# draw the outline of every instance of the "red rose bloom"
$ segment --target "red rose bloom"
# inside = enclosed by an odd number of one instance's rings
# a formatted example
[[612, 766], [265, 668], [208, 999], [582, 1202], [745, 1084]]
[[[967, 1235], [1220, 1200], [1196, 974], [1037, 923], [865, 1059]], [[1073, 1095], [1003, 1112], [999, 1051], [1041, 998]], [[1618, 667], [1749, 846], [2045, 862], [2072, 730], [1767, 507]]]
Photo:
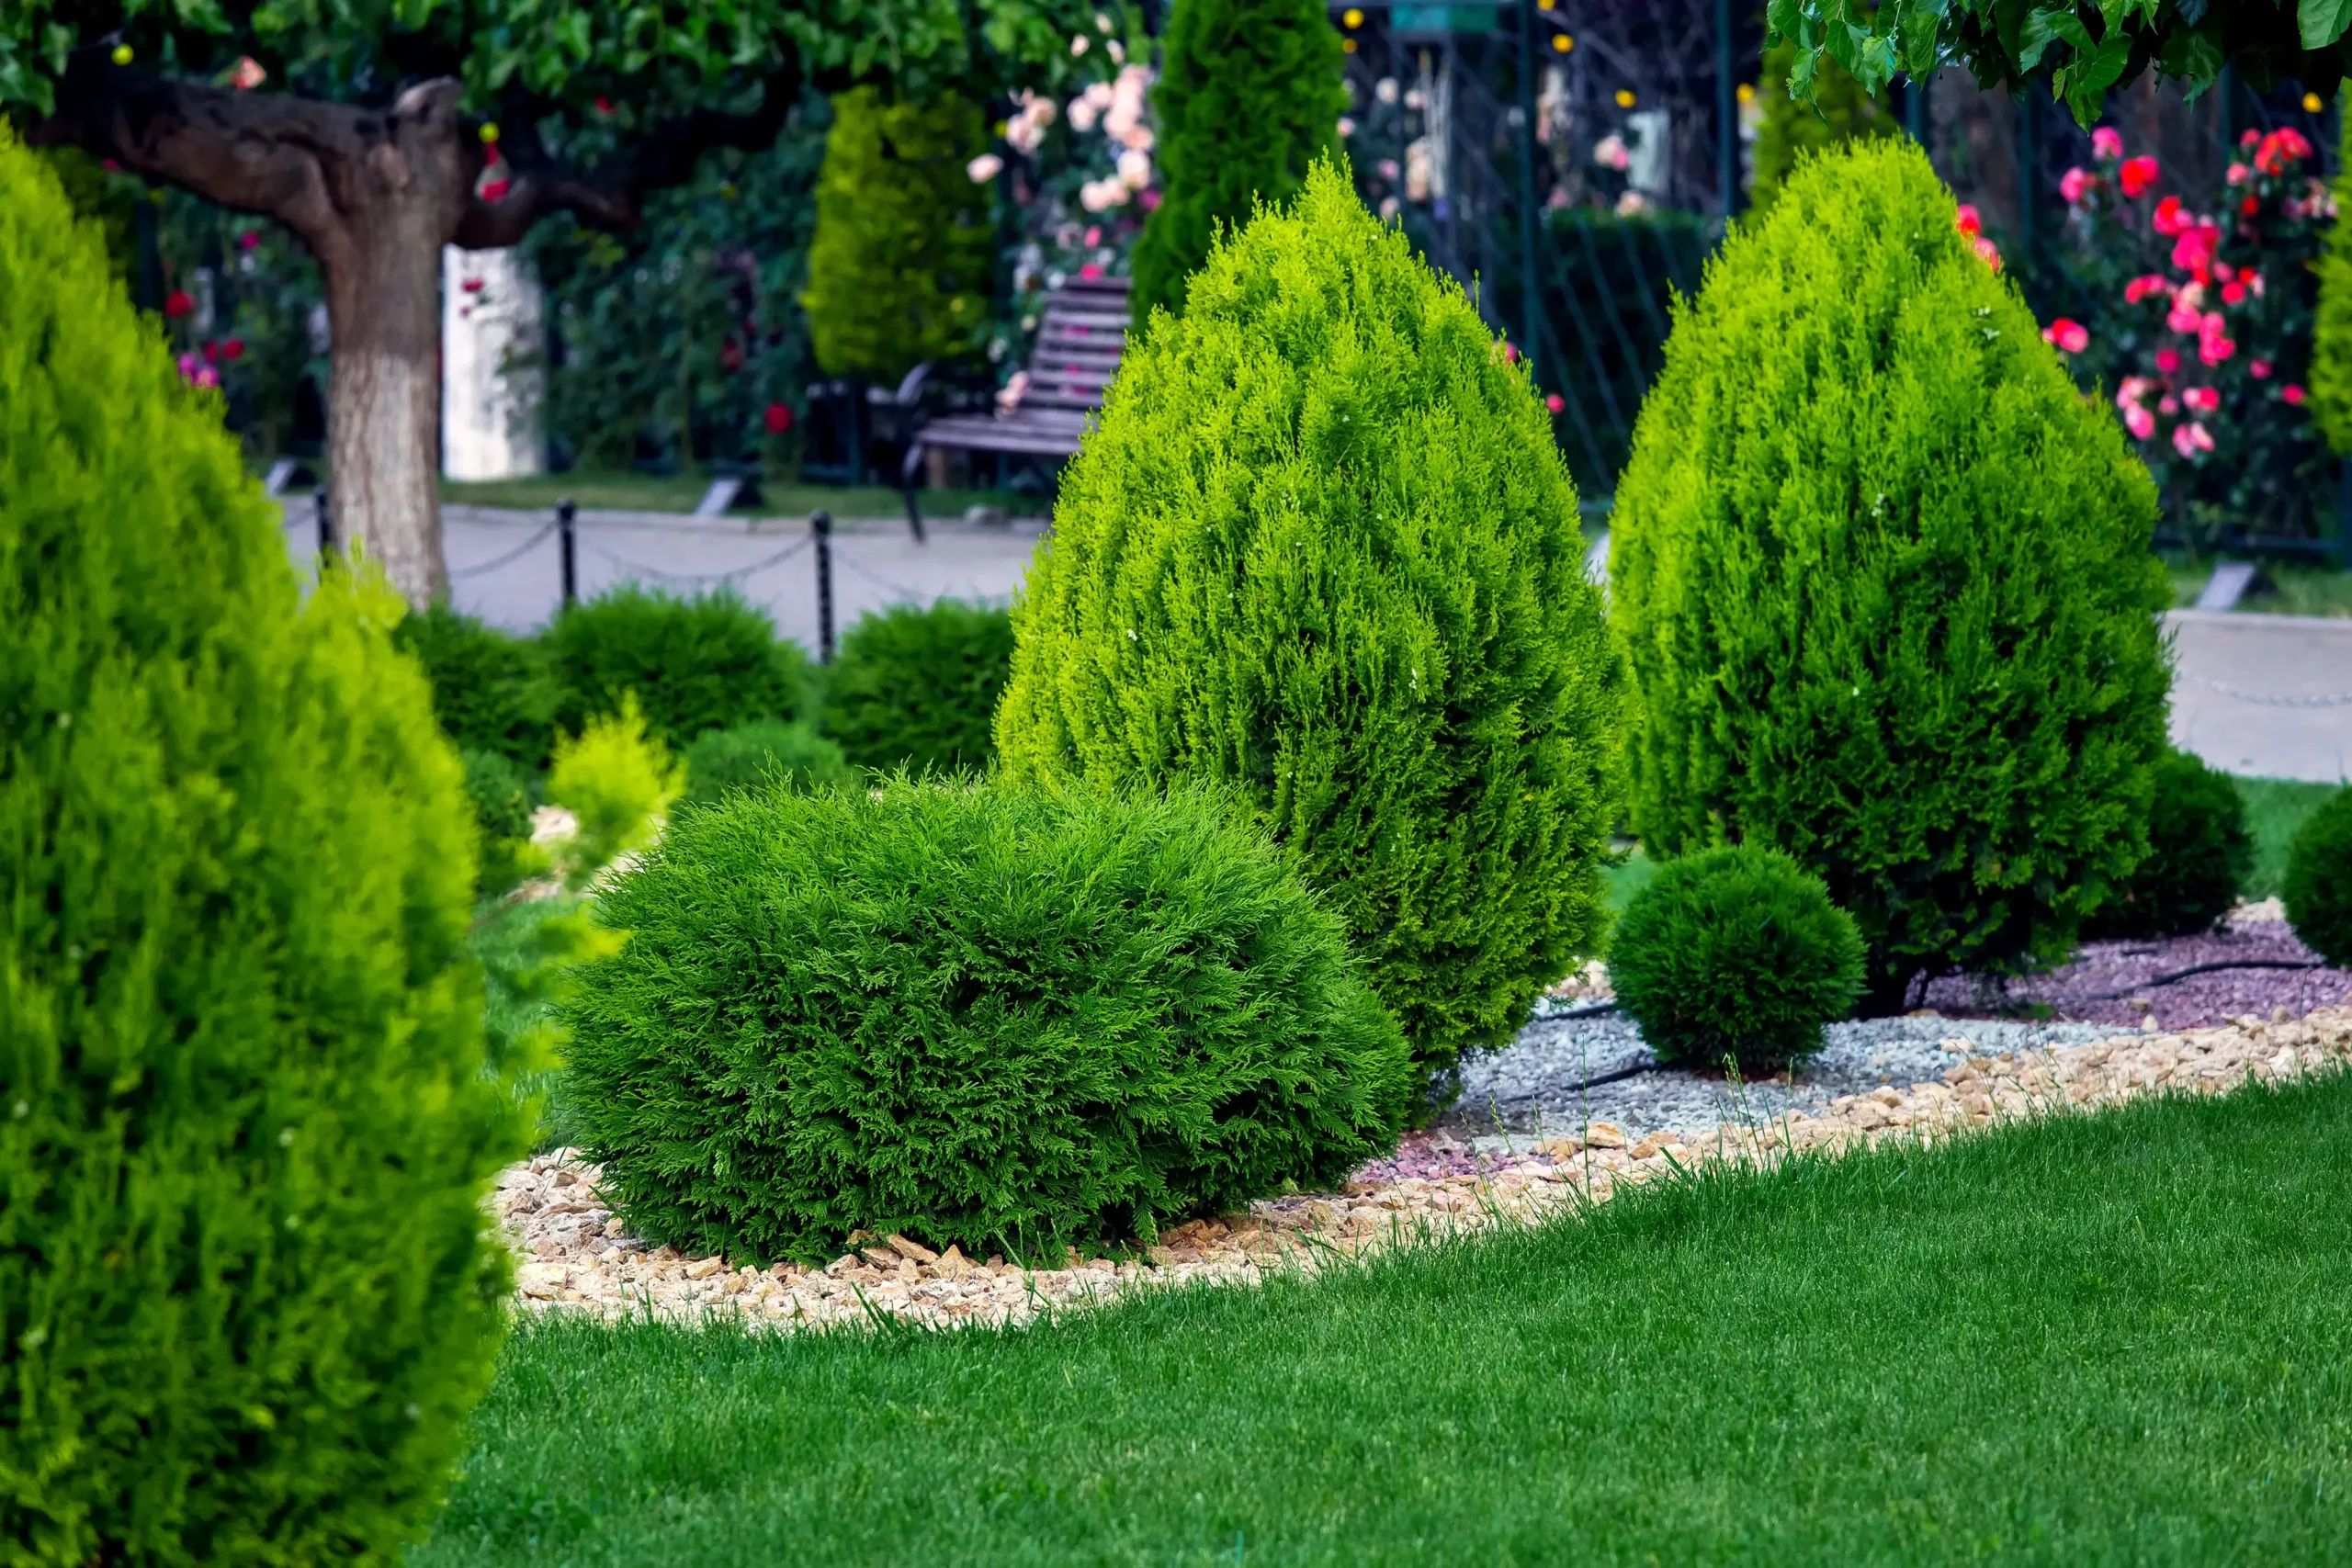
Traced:
[[2146, 193], [2157, 177], [2159, 171], [2157, 160], [2150, 156], [2143, 155], [2125, 160], [2119, 171], [2119, 181], [2125, 197], [2135, 199]]
[[780, 435], [790, 430], [793, 421], [792, 410], [786, 404], [781, 402], [771, 402], [764, 411], [763, 423], [768, 433], [775, 435]]
[[163, 306], [164, 314], [168, 318], [175, 319], [188, 314], [194, 309], [194, 302], [190, 295], [185, 290], [175, 289], [165, 296]]

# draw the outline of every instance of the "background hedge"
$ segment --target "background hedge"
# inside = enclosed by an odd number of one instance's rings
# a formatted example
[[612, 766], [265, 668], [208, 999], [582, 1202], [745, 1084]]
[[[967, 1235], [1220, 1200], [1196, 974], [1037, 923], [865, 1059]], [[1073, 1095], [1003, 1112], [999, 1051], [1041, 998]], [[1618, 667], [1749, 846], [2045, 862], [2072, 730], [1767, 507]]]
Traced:
[[1781, 847], [1821, 875], [1869, 942], [1872, 1010], [1898, 1010], [1919, 972], [2024, 969], [2065, 956], [2084, 919], [2113, 896], [2146, 853], [2152, 761], [2164, 751], [2168, 681], [2155, 618], [2172, 596], [2150, 545], [2156, 495], [2109, 412], [2079, 397], [2026, 306], [1956, 231], [1954, 201], [1913, 144], [1889, 140], [1854, 143], [1801, 165], [1770, 213], [1733, 231], [1678, 321], [1615, 502], [1611, 615], [1639, 698], [1634, 763], [1633, 823], [1652, 853], [1679, 854], [1726, 840]]
[[459, 951], [473, 896], [472, 835], [457, 758], [435, 733], [423, 677], [386, 636], [401, 609], [389, 589], [334, 570], [303, 603], [272, 505], [244, 473], [213, 397], [191, 392], [109, 273], [97, 231], [74, 223], [57, 184], [0, 129], [0, 1540], [13, 1562], [391, 1562], [434, 1514], [461, 1447], [466, 1412], [490, 1380], [510, 1280], [505, 1248], [483, 1235], [487, 1179], [524, 1145], [516, 1108], [483, 1069], [481, 984]]
[[993, 756], [991, 728], [995, 707], [1010, 671], [1014, 637], [1007, 610], [942, 598], [927, 608], [902, 605], [865, 615], [845, 635], [837, 659], [825, 673], [824, 727], [852, 763], [868, 767], [944, 771], [961, 766], [985, 770]]
[[1524, 367], [1509, 362], [1468, 300], [1361, 205], [1343, 171], [1322, 164], [1295, 203], [1254, 219], [1197, 274], [1182, 317], [1159, 316], [1126, 356], [1097, 428], [1066, 471], [1054, 525], [1014, 604], [1014, 670], [996, 717], [1001, 766], [1014, 778], [1083, 779], [1106, 786], [1216, 780], [1268, 829], [1343, 921], [1423, 1063], [1442, 1071], [1462, 1050], [1508, 1042], [1542, 990], [1598, 945], [1606, 919], [1598, 864], [1619, 813], [1620, 687], [1596, 590], [1584, 575], [1575, 494]]
[[1156, 1219], [1227, 1208], [1292, 1182], [1324, 1187], [1393, 1144], [1413, 1080], [1395, 1025], [1359, 980], [1339, 928], [1258, 836], [1228, 824], [1215, 799], [1188, 792], [1134, 801], [908, 782], [903, 775], [875, 792], [761, 790], [679, 816], [665, 840], [597, 903], [596, 919], [630, 936], [618, 953], [582, 967], [564, 1014], [571, 1034], [568, 1102], [619, 1211], [637, 1235], [701, 1253], [829, 1259], [856, 1228], [1057, 1261], [1068, 1241], [1150, 1234]]
[[650, 733], [674, 750], [707, 731], [753, 720], [805, 716], [810, 705], [807, 659], [796, 644], [779, 638], [765, 613], [728, 590], [684, 599], [629, 583], [560, 611], [542, 637], [558, 693], [556, 717], [565, 729], [577, 731], [590, 717], [616, 711], [623, 692], [635, 692]]

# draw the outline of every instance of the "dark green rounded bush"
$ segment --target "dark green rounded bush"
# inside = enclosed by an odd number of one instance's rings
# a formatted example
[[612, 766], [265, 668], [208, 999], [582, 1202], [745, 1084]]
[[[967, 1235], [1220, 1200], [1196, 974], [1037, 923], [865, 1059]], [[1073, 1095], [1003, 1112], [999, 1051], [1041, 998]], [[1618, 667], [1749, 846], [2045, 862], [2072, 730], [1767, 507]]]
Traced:
[[843, 758], [841, 747], [808, 724], [764, 720], [706, 733], [686, 750], [687, 801], [701, 805], [716, 801], [729, 790], [756, 786], [772, 773], [786, 775], [799, 788], [820, 787], [854, 781], [856, 772]]
[[270, 503], [221, 430], [219, 398], [183, 387], [156, 331], [110, 278], [98, 238], [0, 120], [0, 1557], [22, 1565], [398, 1563], [445, 1495], [502, 1337], [511, 1268], [481, 1208], [492, 1173], [524, 1148], [525, 1129], [503, 1085], [485, 1074], [481, 981], [461, 947], [473, 901], [472, 835], [457, 759], [435, 726], [424, 678], [387, 636], [402, 608], [377, 573], [333, 569], [305, 604]]
[[560, 612], [543, 637], [559, 693], [556, 719], [564, 730], [578, 733], [590, 718], [616, 711], [624, 690], [635, 690], [650, 734], [679, 751], [707, 731], [757, 720], [808, 716], [808, 662], [797, 645], [778, 638], [767, 615], [729, 590], [684, 599], [629, 583]]
[[1342, 171], [1318, 164], [1295, 205], [1264, 211], [1224, 243], [1193, 279], [1182, 316], [1159, 315], [1128, 350], [1101, 419], [1065, 473], [1054, 524], [1014, 605], [1014, 667], [996, 716], [1000, 766], [1012, 778], [1083, 779], [1102, 787], [1213, 780], [1268, 830], [1348, 929], [1375, 988], [1431, 1073], [1442, 1076], [1461, 1051], [1509, 1042], [1538, 996], [1597, 945], [1607, 922], [1600, 866], [1621, 807], [1622, 686], [1585, 558], [1576, 497], [1541, 400], [1464, 294], [1363, 208]]
[[1854, 920], [1832, 903], [1822, 883], [1782, 852], [1739, 844], [1667, 862], [1627, 904], [1611, 945], [1608, 971], [1619, 1003], [1662, 1061], [1713, 1066], [1731, 1058], [1744, 1069], [1775, 1068], [1819, 1050], [1824, 1024], [1846, 1017], [1864, 987], [1864, 947]]
[[1008, 611], [944, 598], [925, 609], [903, 605], [863, 616], [844, 637], [838, 658], [825, 673], [824, 726], [852, 763], [873, 768], [946, 772], [961, 767], [983, 770], [992, 759], [991, 727], [995, 706], [1009, 672], [1014, 638]]
[[424, 611], [407, 614], [394, 632], [395, 642], [422, 663], [431, 682], [435, 716], [460, 751], [496, 752], [534, 772], [545, 766], [550, 750], [559, 693], [548, 671], [544, 652], [535, 641], [501, 632], [439, 602]]
[[2298, 937], [2335, 968], [2352, 968], [2352, 785], [2330, 795], [2303, 823], [2293, 841], [2281, 896], [2287, 916]]
[[534, 804], [529, 777], [511, 760], [498, 752], [468, 750], [461, 753], [465, 792], [480, 832], [479, 892], [487, 897], [508, 891], [538, 867], [541, 862], [530, 844]]
[[2014, 288], [1955, 231], [1955, 201], [1913, 141], [1891, 138], [1860, 141], [1801, 163], [1770, 213], [1736, 227], [1709, 264], [1700, 295], [1677, 311], [1663, 372], [1643, 406], [1612, 516], [1610, 614], [1637, 694], [1632, 821], [1645, 845], [1669, 857], [1725, 840], [1782, 847], [1820, 875], [1870, 947], [1869, 1011], [1897, 1011], [1921, 973], [2027, 971], [2057, 961], [2145, 855], [2154, 761], [2165, 751], [2168, 680], [2157, 618], [2172, 593], [2150, 545], [2157, 496], [2111, 411], [2083, 398]]
[[2086, 925], [2086, 934], [2098, 937], [2161, 938], [2211, 930], [2233, 908], [2254, 862], [2254, 844], [2247, 828], [2245, 802], [2233, 778], [2190, 753], [2170, 750], [2155, 764], [2154, 798], [2148, 820], [2149, 853], [2115, 896]]
[[675, 818], [664, 841], [597, 901], [597, 919], [630, 934], [619, 953], [582, 967], [568, 1004], [570, 1101], [621, 1214], [648, 1240], [756, 1258], [831, 1257], [854, 1229], [1048, 1258], [1068, 1241], [1148, 1232], [1154, 1220], [1238, 1204], [1292, 1182], [1325, 1186], [1392, 1146], [1415, 1080], [1396, 1025], [1359, 979], [1340, 931], [1261, 837], [1229, 823], [1213, 797], [1179, 790], [1160, 799], [1023, 793], [971, 782], [912, 783], [902, 774], [874, 791], [740, 793]]

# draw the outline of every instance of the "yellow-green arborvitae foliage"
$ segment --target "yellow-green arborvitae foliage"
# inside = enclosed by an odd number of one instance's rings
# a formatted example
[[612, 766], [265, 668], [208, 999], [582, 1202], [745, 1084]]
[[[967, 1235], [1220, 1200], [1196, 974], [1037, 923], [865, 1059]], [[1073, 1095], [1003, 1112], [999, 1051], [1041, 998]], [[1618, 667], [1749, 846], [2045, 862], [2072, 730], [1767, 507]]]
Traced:
[[995, 721], [1001, 765], [1014, 776], [1079, 777], [1099, 784], [1216, 780], [1269, 829], [1346, 925], [1374, 983], [1426, 1066], [1443, 1071], [1461, 1051], [1508, 1041], [1539, 992], [1598, 943], [1606, 919], [1598, 869], [1619, 808], [1620, 694], [1597, 592], [1584, 578], [1576, 498], [1537, 395], [1463, 295], [1362, 207], [1343, 169], [1325, 163], [1291, 206], [1263, 211], [1211, 254], [1180, 318], [1160, 314], [1128, 352], [1100, 423], [1066, 474], [1054, 527], [1015, 604], [1013, 671]]
[[459, 947], [469, 919], [475, 852], [458, 759], [435, 728], [424, 675], [390, 640], [403, 606], [374, 573], [332, 572], [304, 604], [271, 508], [220, 427], [216, 397], [183, 389], [164, 346], [110, 279], [97, 231], [74, 221], [58, 183], [0, 127], [0, 1556], [25, 1564], [394, 1562], [437, 1507], [499, 1343], [510, 1269], [479, 1207], [490, 1178], [525, 1139], [514, 1102], [484, 1071], [481, 981]]
[[1916, 975], [1961, 969], [2016, 970], [2064, 956], [2084, 916], [2112, 897], [2146, 852], [2153, 763], [2165, 748], [2167, 672], [2154, 615], [2170, 603], [2166, 574], [2149, 548], [2157, 497], [2109, 412], [2078, 393], [2013, 287], [1978, 260], [1954, 227], [1955, 202], [1913, 143], [1865, 142], [1803, 163], [1770, 215], [1738, 228], [1707, 268], [1698, 299], [1681, 304], [1616, 498], [1611, 550], [1611, 620], [1637, 693], [1633, 822], [1651, 853], [1664, 858], [1733, 840], [1783, 849], [1818, 874], [1870, 947], [1870, 1008], [1894, 1009]]
[[892, 105], [869, 87], [837, 96], [817, 191], [818, 224], [809, 253], [808, 285], [803, 296], [818, 364], [828, 375], [893, 383], [919, 363], [954, 359], [976, 352], [984, 328], [997, 243], [988, 186], [971, 180], [966, 165], [987, 146], [979, 107], [961, 98]]
[[1802, 156], [1833, 148], [1853, 140], [1900, 134], [1901, 127], [1884, 90], [1868, 94], [1849, 73], [1825, 54], [1815, 75], [1815, 100], [1809, 104], [1791, 99], [1786, 85], [1795, 60], [1795, 44], [1786, 41], [1765, 53], [1761, 85], [1763, 109], [1754, 147], [1754, 164], [1749, 200], [1752, 210], [1759, 214], [1771, 209]]
[[2352, 227], [2345, 216], [2352, 199], [2352, 94], [2339, 95], [2339, 117], [2344, 122], [2342, 152], [2334, 194], [2336, 210], [2319, 265], [2319, 287], [2313, 327], [2313, 345], [2309, 373], [2312, 412], [2323, 436], [2338, 456], [2352, 456]]

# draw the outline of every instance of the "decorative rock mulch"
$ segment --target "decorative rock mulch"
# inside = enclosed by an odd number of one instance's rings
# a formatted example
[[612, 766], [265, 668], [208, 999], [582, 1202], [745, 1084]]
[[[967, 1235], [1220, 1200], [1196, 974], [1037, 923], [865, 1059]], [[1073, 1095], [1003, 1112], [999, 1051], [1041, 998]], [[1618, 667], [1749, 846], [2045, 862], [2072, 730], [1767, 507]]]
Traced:
[[1312, 1272], [1331, 1261], [1426, 1237], [1542, 1221], [1712, 1161], [1770, 1162], [1793, 1150], [1835, 1153], [1894, 1138], [1940, 1139], [2004, 1122], [2161, 1093], [2208, 1093], [2352, 1065], [2352, 1007], [2333, 1007], [2291, 1021], [2282, 1008], [2267, 1021], [2248, 1015], [2224, 1026], [2175, 1033], [2140, 1033], [2023, 1055], [1981, 1055], [1955, 1036], [1952, 1065], [1937, 1079], [1838, 1098], [1824, 1112], [1688, 1134], [1661, 1131], [1633, 1140], [1606, 1122], [1498, 1157], [1419, 1137], [1338, 1192], [1261, 1201], [1244, 1213], [1191, 1221], [1164, 1232], [1142, 1259], [1072, 1258], [1064, 1269], [1024, 1270], [999, 1258], [967, 1258], [952, 1247], [944, 1256], [902, 1236], [871, 1237], [820, 1270], [782, 1264], [766, 1269], [645, 1246], [624, 1234], [596, 1192], [597, 1168], [561, 1150], [508, 1168], [497, 1182], [495, 1213], [521, 1251], [518, 1306], [698, 1322], [718, 1314], [784, 1328], [876, 1323], [886, 1317], [927, 1325], [1019, 1324], [1148, 1288], [1198, 1281], [1249, 1285], [1278, 1270]]

